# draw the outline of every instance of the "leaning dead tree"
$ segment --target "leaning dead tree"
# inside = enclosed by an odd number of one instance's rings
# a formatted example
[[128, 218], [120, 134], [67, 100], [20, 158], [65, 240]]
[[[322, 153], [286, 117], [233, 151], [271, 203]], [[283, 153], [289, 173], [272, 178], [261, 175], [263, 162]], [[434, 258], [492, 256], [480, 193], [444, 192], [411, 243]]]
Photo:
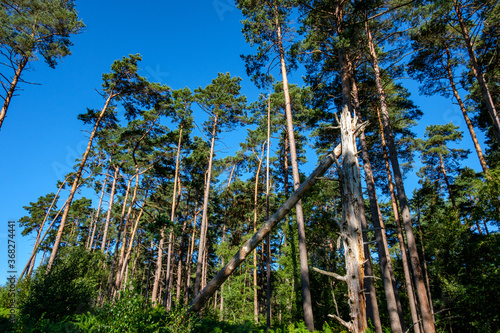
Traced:
[[[245, 259], [286, 215], [304, 195], [329, 168], [337, 159], [341, 154], [342, 146], [338, 145], [334, 150], [326, 155], [315, 170], [311, 174], [290, 197], [262, 226], [239, 250], [235, 255], [219, 272], [194, 299], [187, 313], [199, 311], [209, 299]], [[362, 283], [363, 275], [362, 264], [363, 266], [363, 243], [361, 239], [360, 244], [361, 253], [356, 246], [355, 256], [360, 264], [354, 263], [352, 266], [353, 271], [357, 268], [356, 279], [361, 279], [361, 284], [358, 282], [356, 291], [353, 291], [353, 299], [355, 299], [354, 293], [359, 292], [358, 299], [364, 300], [363, 287]], [[349, 123], [350, 133], [353, 143], [356, 135], [362, 130], [363, 124], [354, 128], [355, 124], [349, 117], [346, 124]], [[361, 308], [355, 312], [363, 317], [359, 321], [365, 323], [362, 327], [366, 328], [366, 318], [363, 302]], [[351, 152], [345, 154], [350, 154], [350, 158], [344, 159], [349, 164], [356, 158], [355, 150], [353, 153], [351, 147]], [[359, 166], [355, 163], [358, 168], [358, 181], [353, 187], [359, 188], [360, 184], [359, 179]], [[361, 228], [358, 231], [354, 230], [352, 232], [361, 237]], [[351, 212], [346, 215], [353, 215]]]

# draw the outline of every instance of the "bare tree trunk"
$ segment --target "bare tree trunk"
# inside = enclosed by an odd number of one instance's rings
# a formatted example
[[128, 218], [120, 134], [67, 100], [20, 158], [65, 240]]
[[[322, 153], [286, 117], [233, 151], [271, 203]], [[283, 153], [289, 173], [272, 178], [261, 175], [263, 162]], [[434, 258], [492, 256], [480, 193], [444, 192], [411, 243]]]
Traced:
[[470, 63], [472, 71], [478, 82], [484, 102], [492, 120], [492, 123], [498, 140], [500, 140], [500, 122], [497, 111], [483, 73], [480, 68], [478, 62], [475, 52], [473, 42], [471, 39], [466, 23], [462, 15], [462, 8], [460, 4], [459, 5], [459, 0], [454, 0], [454, 6], [455, 10], [461, 30], [465, 45], [467, 49], [469, 56]]
[[444, 165], [444, 161], [441, 153], [439, 153], [440, 163], [441, 172], [443, 175], [444, 179], [449, 195], [449, 197], [452, 203], [453, 208], [457, 214], [457, 218], [458, 216], [458, 212], [455, 200], [454, 194], [450, 185], [445, 166]]
[[15, 72], [12, 82], [11, 81], [10, 87], [5, 98], [4, 103], [0, 112], [0, 130], [2, 126], [9, 106], [13, 96], [22, 72], [29, 60], [29, 56], [25, 55], [20, 62]]
[[114, 197], [116, 189], [116, 184], [119, 173], [120, 167], [121, 166], [114, 166], [115, 171], [114, 173], [112, 186], [110, 196], [109, 203], [106, 220], [101, 244], [101, 250], [104, 254], [105, 251], [107, 238], [111, 216], [114, 199]]
[[69, 196], [67, 200], [66, 207], [63, 213], [58, 231], [47, 266], [46, 274], [49, 274], [57, 253], [62, 237], [64, 229], [73, 198], [75, 194], [86, 163], [92, 147], [93, 140], [97, 132], [100, 123], [112, 99], [117, 96], [112, 91], [108, 96], [104, 106], [99, 115], [90, 136], [88, 144], [86, 150], [83, 155], [77, 172], [76, 172], [72, 187]]
[[186, 282], [186, 286], [184, 298], [184, 305], [187, 306], [188, 304], [189, 295], [191, 278], [191, 269], [193, 257], [196, 228], [195, 229], [198, 212], [197, 207], [198, 207], [196, 202], [193, 216], [192, 229], [192, 234], [190, 244], [188, 251], [188, 256], [186, 264], [187, 269]]
[[450, 51], [446, 45], [446, 50], [447, 60], [445, 65], [447, 72], [450, 85], [453, 91], [454, 96], [457, 101], [459, 105], [471, 137], [482, 168], [486, 176], [488, 176], [488, 168], [481, 148], [476, 135], [471, 121], [467, 113], [467, 110], [458, 92], [457, 88], [455, 84], [453, 75], [450, 64], [451, 58]]
[[[390, 322], [392, 332], [403, 332], [402, 318], [398, 310], [398, 302], [391, 277], [392, 268], [383, 220], [381, 215], [376, 192], [375, 183], [371, 166], [365, 134], [362, 131], [359, 136], [359, 140], [362, 152], [363, 165], [365, 176], [365, 182], [367, 187], [373, 226], [375, 230], [378, 254], [379, 259]], [[365, 279], [365, 287], [370, 293], [367, 302], [367, 311], [370, 309], [369, 317], [373, 318], [372, 322], [377, 332], [382, 332], [382, 327], [381, 325], [373, 278]], [[347, 73], [350, 77], [352, 88], [350, 95], [346, 96], [344, 102], [348, 102], [350, 96], [353, 96], [355, 114], [359, 121], [361, 121], [361, 113], [359, 103], [357, 86], [353, 72], [352, 65], [345, 54], [345, 59], [342, 63], [343, 72]], [[365, 267], [369, 266], [369, 276], [373, 276], [370, 258], [369, 245], [365, 243], [364, 250], [366, 261]], [[363, 229], [368, 229], [363, 206], [363, 211], [360, 216]], [[345, 76], [342, 83], [348, 85], [350, 81]], [[363, 234], [363, 243], [367, 242], [366, 234]]]
[[[271, 269], [270, 265], [271, 261], [270, 235], [268, 234], [266, 238], [266, 315], [267, 319], [266, 326], [266, 332], [269, 332], [271, 327]], [[266, 175], [266, 220], [269, 220], [269, 205], [270, 183], [270, 165], [269, 167], [270, 159], [270, 137], [271, 115], [270, 117], [271, 110], [270, 105], [271, 101], [269, 96], [268, 103], [268, 117], [267, 140], [267, 144]]]
[[[262, 146], [262, 154], [259, 160], [257, 153], [254, 152], [259, 161], [258, 166], [256, 173], [254, 192], [254, 218], [253, 222], [254, 234], [257, 230], [258, 208], [258, 182], [263, 158], [265, 143]], [[258, 323], [258, 319], [259, 311], [258, 307], [257, 272], [257, 249], [255, 249], [253, 256], [253, 263], [254, 267], [253, 272], [253, 278], [254, 300], [254, 320], [257, 325]]]
[[210, 190], [212, 170], [212, 166], [214, 154], [215, 141], [216, 137], [217, 130], [218, 118], [216, 114], [214, 120], [212, 131], [212, 135], [209, 162], [205, 187], [204, 200], [202, 220], [201, 226], [200, 235], [197, 266], [196, 275], [194, 287], [194, 294], [195, 296], [199, 294], [202, 275], [202, 267], [203, 263], [202, 259], [206, 244], [207, 224], [208, 205]]
[[[59, 186], [58, 190], [50, 206], [45, 215], [44, 219], [41, 224], [39, 230], [37, 234], [37, 236], [32, 252], [31, 256], [27, 264], [27, 267], [29, 264], [29, 269], [27, 275], [29, 277], [31, 277], [34, 267], [36, 259], [36, 255], [38, 247], [41, 242], [40, 237], [43, 230], [43, 228], [47, 219], [50, 215], [52, 208], [57, 201], [59, 194], [67, 180], [67, 177], [62, 184]], [[21, 279], [23, 275], [26, 270], [26, 268], [25, 268], [19, 278], [19, 280]], [[60, 211], [57, 214], [56, 219], [60, 212]]]
[[[314, 323], [312, 307], [312, 302], [310, 290], [309, 273], [304, 222], [302, 206], [300, 199], [296, 205], [296, 214], [298, 231], [300, 266], [301, 270], [302, 294], [303, 298], [302, 301], [304, 316], [304, 322], [309, 331], [314, 331]], [[294, 190], [297, 190], [300, 185], [300, 177], [297, 158], [290, 98], [287, 76], [287, 70], [285, 58], [285, 52], [283, 46], [282, 39], [281, 26], [278, 19], [277, 8], [275, 5], [276, 16], [275, 14], [275, 20], [281, 67], [281, 71], [283, 82], [283, 89], [285, 101], [285, 110], [288, 136], [290, 148], [290, 153], [294, 185]]]
[[389, 150], [389, 158], [391, 162], [397, 189], [398, 200], [400, 204], [401, 212], [407, 238], [410, 256], [420, 308], [425, 333], [435, 333], [435, 328], [424, 282], [420, 265], [420, 261], [416, 245], [407, 197], [405, 191], [396, 149], [395, 142], [390, 123], [385, 96], [385, 92], [383, 87], [376, 53], [371, 34], [367, 25], [366, 28], [368, 44], [375, 74], [375, 80], [379, 96], [384, 131], [387, 142], [387, 146]]
[[332, 164], [336, 158], [335, 156], [340, 156], [341, 146], [339, 145], [321, 161], [316, 169], [311, 174], [292, 195], [266, 222], [239, 250], [235, 255], [195, 298], [187, 312], [199, 311], [207, 301], [223, 283], [257, 246], [271, 231], [278, 223], [282, 219], [283, 219], [302, 197], [316, 182], [318, 177], [321, 177]]
[[[434, 314], [434, 312], [430, 290], [430, 281], [428, 273], [426, 258], [425, 253], [425, 248], [423, 242], [423, 235], [420, 222], [420, 204], [418, 204], [417, 221], [418, 229], [420, 238], [420, 242], [423, 259], [423, 268], [425, 279], [425, 281], [427, 285], [428, 295], [430, 302], [431, 311], [433, 316], [433, 321], [435, 321]], [[418, 196], [417, 199], [418, 201]]]
[[[121, 289], [123, 279], [124, 275], [125, 272], [128, 267], [128, 265], [131, 253], [133, 249], [133, 246], [135, 237], [137, 230], [138, 225], [144, 211], [144, 209], [146, 202], [147, 196], [147, 192], [146, 192], [142, 206], [140, 211], [136, 219], [132, 232], [130, 236], [130, 240], [128, 246], [120, 274], [119, 275], [119, 279], [117, 284], [116, 287], [117, 290]], [[125, 247], [125, 243], [124, 242], [123, 247]]]
[[[109, 170], [108, 168], [102, 187], [101, 194], [98, 206], [94, 220], [95, 220], [95, 222], [93, 226], [91, 235], [86, 245], [87, 250], [91, 249], [93, 244], [95, 235], [96, 227], [98, 223], [100, 212], [104, 195], [106, 187], [109, 174]], [[89, 234], [90, 236], [90, 232], [89, 230]]]
[[414, 295], [414, 290], [411, 278], [410, 267], [407, 256], [407, 251], [399, 216], [399, 210], [397, 205], [392, 176], [386, 149], [386, 145], [382, 122], [379, 108], [377, 108], [382, 144], [383, 154], [386, 168], [387, 178], [394, 216], [397, 229], [398, 239], [400, 247], [403, 267], [405, 278], [405, 283], [407, 291], [412, 320], [412, 324], [415, 333], [420, 333], [420, 322], [418, 314], [417, 305]]
[[[137, 165], [136, 167], [135, 184], [132, 198], [130, 203], [128, 207], [127, 214], [125, 218], [125, 225], [123, 234], [122, 245], [118, 262], [117, 271], [117, 275], [115, 281], [115, 287], [118, 291], [120, 282], [122, 278], [121, 276], [122, 268], [124, 265], [125, 257], [125, 253], [127, 242], [127, 230], [130, 223], [129, 223], [131, 219], [132, 209], [135, 203], [137, 197], [137, 193], [139, 186], [139, 175], [140, 175]], [[123, 203], [126, 204], [126, 201]], [[131, 237], [132, 240], [132, 234]]]
[[[114, 274], [117, 264], [118, 254], [120, 247], [121, 235], [126, 227], [123, 222], [124, 221], [126, 206], [127, 202], [133, 177], [131, 177], [128, 181], [124, 199], [123, 201], [121, 215], [119, 220], [118, 229], [118, 233], [116, 239], [116, 243], [113, 255], [113, 259], [111, 264], [110, 271], [108, 279], [108, 298], [112, 295], [114, 290], [113, 287], [113, 280]], [[109, 250], [109, 245], [108, 248]]]

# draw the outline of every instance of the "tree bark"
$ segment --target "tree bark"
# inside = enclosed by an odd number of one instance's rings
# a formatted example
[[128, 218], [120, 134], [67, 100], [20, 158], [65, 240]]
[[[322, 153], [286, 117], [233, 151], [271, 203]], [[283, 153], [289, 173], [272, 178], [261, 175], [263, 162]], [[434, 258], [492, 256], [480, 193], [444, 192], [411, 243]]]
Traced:
[[110, 196], [109, 203], [106, 220], [101, 244], [101, 250], [103, 254], [104, 254], [106, 246], [107, 237], [110, 223], [112, 210], [116, 188], [117, 179], [119, 174], [120, 166], [115, 165], [114, 167], [115, 171], [114, 173], [112, 186]]
[[202, 220], [200, 234], [199, 247], [198, 254], [196, 275], [194, 287], [194, 296], [198, 295], [200, 289], [200, 285], [202, 277], [202, 267], [203, 263], [202, 259], [206, 244], [207, 224], [208, 207], [211, 181], [212, 168], [216, 135], [217, 131], [218, 119], [217, 115], [215, 115], [212, 130], [211, 146], [210, 150], [209, 163], [207, 171], [207, 175], [205, 187], [203, 210]]
[[497, 111], [483, 73], [480, 68], [478, 62], [475, 52], [473, 43], [469, 34], [469, 32], [463, 17], [461, 7], [458, 0], [455, 0], [454, 3], [455, 12], [456, 12], [461, 31], [469, 56], [470, 63], [472, 71], [478, 82], [484, 102], [492, 120], [492, 123], [498, 140], [500, 140], [500, 122]]
[[[281, 28], [278, 18], [277, 11], [277, 7], [275, 7], [275, 21], [281, 68], [281, 72], [283, 81], [283, 89], [285, 101], [285, 110], [291, 162], [294, 185], [294, 190], [297, 190], [300, 185], [300, 179], [294, 133], [292, 113], [287, 76], [287, 70], [285, 58], [285, 52], [283, 46]], [[302, 204], [300, 200], [296, 203], [296, 214], [298, 231], [299, 253], [301, 273], [302, 291], [302, 301], [304, 316], [304, 321], [306, 326], [309, 331], [314, 331], [314, 323], [312, 307], [312, 302], [310, 290], [309, 273], [304, 222]]]
[[355, 138], [355, 130], [357, 119], [352, 119], [347, 105], [345, 105], [342, 112], [340, 122], [342, 141], [342, 167], [339, 171], [341, 175], [343, 216], [340, 225], [340, 231], [343, 243], [345, 255], [346, 274], [345, 279], [348, 285], [350, 313], [351, 321], [343, 324], [348, 327], [351, 332], [365, 332], [367, 327], [365, 298], [364, 291], [364, 272], [363, 267], [365, 259], [364, 254], [361, 220], [363, 202], [361, 194], [361, 185]]
[[424, 329], [425, 333], [435, 333], [435, 328], [423, 278], [415, 240], [408, 202], [404, 187], [403, 180], [398, 160], [394, 137], [392, 131], [385, 96], [385, 92], [382, 83], [378, 61], [372, 37], [368, 25], [366, 30], [369, 49], [372, 60], [375, 75], [375, 79], [381, 107], [381, 112], [385, 135], [389, 152], [389, 158], [391, 162], [396, 184], [397, 194], [401, 209], [403, 222], [405, 227], [413, 273], [414, 273], [415, 285], [417, 290]]
[[446, 45], [446, 51], [447, 59], [445, 67], [447, 71], [448, 77], [454, 96], [457, 101], [459, 105], [471, 137], [482, 168], [486, 176], [488, 176], [488, 167], [483, 154], [478, 140], [476, 135], [471, 121], [467, 113], [467, 110], [458, 92], [458, 90], [455, 84], [453, 75], [450, 64], [451, 57], [450, 52], [448, 47]]
[[[266, 241], [266, 316], [267, 320], [266, 325], [266, 332], [269, 332], [271, 327], [271, 266], [270, 268], [271, 258], [270, 236], [268, 233]], [[269, 167], [270, 159], [270, 137], [271, 115], [270, 117], [271, 109], [270, 107], [271, 101], [269, 96], [268, 103], [268, 114], [267, 143], [267, 147], [266, 151], [267, 155], [266, 164], [266, 220], [270, 219], [269, 218], [269, 205], [270, 183], [270, 165]]]
[[22, 72], [27, 64], [29, 60], [29, 56], [25, 55], [20, 62], [16, 70], [8, 91], [3, 104], [2, 108], [0, 112], [0, 130], [2, 126], [6, 116], [7, 111], [9, 107], [11, 101], [14, 95], [15, 90], [20, 78]]
[[127, 250], [119, 277], [119, 280], [116, 287], [117, 290], [121, 289], [124, 276], [125, 272], [128, 267], [128, 264], [132, 250], [133, 250], [133, 245], [138, 225], [144, 211], [144, 209], [146, 202], [147, 196], [147, 192], [146, 192], [142, 206], [140, 211], [137, 217], [134, 225], [133, 230], [130, 236], [130, 240], [128, 245], [129, 245]]
[[[390, 322], [392, 332], [402, 332], [402, 317], [399, 313], [397, 299], [391, 277], [392, 268], [384, 225], [380, 211], [375, 186], [375, 182], [371, 166], [365, 134], [361, 131], [359, 138], [362, 153], [363, 165], [373, 225], [375, 232], [379, 259]], [[379, 313], [373, 277], [365, 279], [365, 289], [369, 290], [370, 296], [367, 300], [367, 311], [370, 310], [369, 317], [373, 318], [372, 322], [377, 332], [382, 332], [382, 328]], [[352, 69], [352, 65], [346, 55], [342, 65], [343, 71], [349, 74], [352, 85], [352, 92], [345, 98], [346, 102], [353, 95], [355, 114], [358, 120], [362, 121], [361, 113], [359, 103], [357, 86]], [[365, 266], [368, 267], [368, 276], [373, 276], [371, 264], [371, 257], [367, 240], [366, 234], [363, 232], [364, 252], [367, 260]], [[363, 229], [368, 229], [363, 206], [361, 206], [362, 211], [360, 216]], [[343, 84], [349, 84], [347, 78], [343, 78]]]
[[400, 247], [403, 268], [405, 277], [405, 281], [412, 320], [412, 325], [415, 333], [420, 333], [420, 322], [418, 314], [417, 305], [414, 295], [414, 290], [411, 278], [410, 267], [407, 256], [407, 250], [400, 221], [399, 210], [397, 204], [389, 161], [387, 154], [387, 151], [382, 121], [380, 115], [380, 111], [378, 107], [377, 110], [382, 144], [383, 154], [385, 162], [387, 176], [387, 180], [393, 209], [395, 222], [397, 229], [398, 239]]
[[98, 206], [94, 220], [95, 221], [93, 226], [91, 236], [90, 233], [90, 229], [89, 232], [90, 238], [86, 245], [87, 251], [91, 249], [93, 244], [95, 235], [96, 227], [97, 226], [101, 208], [105, 191], [109, 174], [109, 170], [108, 168], [102, 187], [101, 194]]
[[[256, 173], [255, 179], [254, 194], [254, 218], [253, 222], [254, 234], [257, 230], [258, 211], [258, 182], [263, 158], [265, 143], [262, 146], [262, 154], [259, 160], [258, 167]], [[257, 249], [255, 249], [253, 256], [253, 263], [254, 267], [253, 272], [253, 278], [254, 300], [254, 320], [257, 325], [258, 321], [259, 310], [258, 305], [257, 270]], [[256, 155], [257, 159], [258, 157], [257, 153]]]
[[64, 229], [73, 198], [75, 194], [86, 163], [88, 157], [90, 153], [92, 146], [93, 140], [96, 134], [100, 123], [112, 99], [118, 95], [112, 91], [108, 96], [106, 100], [105, 104], [98, 117], [95, 124], [90, 136], [88, 144], [86, 150], [83, 155], [77, 172], [73, 181], [73, 184], [69, 196], [67, 200], [66, 207], [63, 213], [58, 231], [52, 250], [47, 266], [46, 274], [49, 274], [57, 253], [62, 237]]

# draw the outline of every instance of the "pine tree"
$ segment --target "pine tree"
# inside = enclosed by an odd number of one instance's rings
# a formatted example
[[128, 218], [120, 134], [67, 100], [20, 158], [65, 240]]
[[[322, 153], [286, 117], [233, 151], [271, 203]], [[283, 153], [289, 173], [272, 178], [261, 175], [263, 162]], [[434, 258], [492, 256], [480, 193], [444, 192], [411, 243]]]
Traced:
[[73, 0], [60, 0], [56, 1], [38, 0], [5, 0], [0, 3], [0, 54], [6, 58], [2, 63], [14, 71], [12, 79], [7, 79], [9, 74], [3, 74], [1, 82], [4, 87], [9, 87], [6, 91], [6, 95], [2, 96], [4, 100], [0, 114], [0, 128], [2, 127], [6, 114], [19, 82], [23, 82], [21, 77], [30, 62], [36, 60], [39, 53], [51, 68], [55, 67], [59, 59], [71, 54], [69, 49], [72, 44], [70, 36], [81, 32], [85, 26], [78, 17]]

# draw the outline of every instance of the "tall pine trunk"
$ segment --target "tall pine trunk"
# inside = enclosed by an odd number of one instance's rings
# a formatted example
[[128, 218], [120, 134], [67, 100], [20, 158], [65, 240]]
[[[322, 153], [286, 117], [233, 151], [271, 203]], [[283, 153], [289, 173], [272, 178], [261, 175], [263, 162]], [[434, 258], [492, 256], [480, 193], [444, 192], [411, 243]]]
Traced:
[[93, 140], [96, 134], [99, 127], [101, 121], [104, 115], [107, 110], [109, 105], [113, 98], [118, 95], [111, 92], [108, 96], [106, 100], [105, 104], [98, 117], [95, 123], [88, 142], [87, 148], [82, 157], [78, 170], [75, 175], [68, 199], [67, 200], [65, 209], [61, 218], [61, 221], [48, 263], [47, 265], [46, 274], [49, 274], [57, 254], [61, 240], [63, 235], [64, 229], [71, 206], [71, 204], [75, 194], [86, 163], [89, 155], [92, 148]]
[[268, 219], [250, 239], [246, 241], [236, 254], [232, 258], [195, 298], [187, 312], [199, 311], [204, 305], [209, 298], [213, 296], [218, 289], [245, 259], [272, 230], [290, 211], [303, 196], [329, 168], [333, 164], [336, 157], [340, 156], [341, 148], [339, 144], [333, 151], [327, 154], [312, 173], [275, 213]]
[[458, 92], [458, 90], [454, 81], [454, 77], [452, 72], [450, 63], [451, 59], [450, 51], [447, 45], [446, 47], [446, 56], [447, 54], [446, 63], [446, 68], [448, 77], [455, 99], [456, 99], [462, 113], [471, 137], [482, 168], [486, 176], [488, 176], [488, 168], [478, 140], [476, 135], [471, 121], [467, 113], [467, 110]]
[[471, 38], [465, 21], [462, 14], [462, 7], [458, 0], [454, 0], [454, 5], [461, 31], [462, 36], [469, 55], [470, 65], [474, 75], [477, 79], [482, 96], [487, 109], [492, 121], [493, 126], [498, 140], [500, 140], [500, 122], [497, 111], [483, 73], [480, 68], [478, 62], [475, 52], [473, 42]]
[[0, 112], [0, 130], [2, 126], [6, 116], [6, 114], [18, 83], [22, 72], [27, 64], [29, 60], [29, 56], [25, 55], [20, 62], [16, 70], [12, 81], [11, 82], [9, 89], [5, 98], [4, 101], [2, 108]]
[[[306, 326], [309, 331], [314, 331], [314, 323], [312, 307], [312, 302], [310, 290], [309, 273], [304, 222], [302, 204], [300, 200], [296, 203], [296, 214], [298, 231], [299, 249], [302, 289], [302, 301], [304, 316], [304, 321]], [[283, 81], [283, 89], [285, 101], [285, 108], [287, 128], [290, 151], [291, 162], [294, 185], [296, 191], [300, 185], [300, 179], [294, 133], [293, 122], [287, 75], [287, 70], [285, 58], [285, 53], [282, 41], [281, 28], [277, 14], [277, 8], [275, 7], [276, 12], [275, 19], [276, 28], [281, 68], [281, 72]]]
[[214, 153], [216, 134], [217, 132], [218, 118], [216, 114], [215, 116], [212, 129], [211, 147], [210, 148], [209, 164], [207, 169], [207, 173], [205, 187], [203, 208], [202, 219], [199, 242], [199, 248], [198, 253], [196, 275], [194, 287], [194, 295], [195, 297], [199, 294], [202, 277], [203, 260], [206, 244], [206, 238], [208, 223], [208, 208], [210, 189], [211, 182], [212, 168]]
[[89, 230], [89, 239], [87, 242], [86, 246], [87, 250], [91, 250], [94, 241], [95, 233], [98, 222], [102, 204], [105, 191], [109, 175], [109, 169], [108, 169], [103, 183], [99, 202], [97, 210], [95, 216], [92, 230], [91, 234]]
[[405, 282], [410, 308], [413, 328], [415, 333], [420, 333], [420, 322], [417, 307], [417, 302], [414, 296], [414, 290], [411, 278], [410, 265], [407, 256], [407, 250], [400, 221], [399, 209], [398, 209], [389, 161], [387, 151], [382, 121], [380, 115], [380, 109], [377, 107], [378, 118], [379, 122], [382, 145], [383, 153], [383, 158], [384, 156], [388, 184], [394, 216], [401, 253], [402, 263], [405, 278]]
[[[373, 226], [375, 231], [378, 255], [379, 259], [390, 322], [391, 332], [403, 332], [402, 316], [398, 308], [398, 299], [391, 276], [392, 270], [391, 260], [384, 227], [376, 193], [375, 182], [373, 174], [364, 131], [359, 134], [359, 140], [362, 154], [363, 166], [369, 201]], [[353, 95], [354, 103], [354, 110], [358, 121], [362, 121], [358, 95], [357, 85], [354, 76], [353, 67], [346, 54], [341, 64], [344, 73], [348, 74], [349, 78], [343, 76], [342, 84], [349, 85], [349, 80], [353, 86], [349, 95], [344, 98], [344, 103], [349, 103], [349, 97]], [[370, 291], [370, 305], [374, 311], [373, 307], [376, 306], [376, 311], [378, 316], [378, 305], [376, 302], [376, 295], [371, 295], [371, 289], [375, 290], [373, 278], [366, 279], [367, 284], [366, 288]], [[380, 318], [375, 318], [374, 325], [377, 331], [381, 332]], [[363, 211], [361, 219], [363, 229], [368, 229], [365, 216]], [[365, 246], [365, 256], [367, 260], [366, 266], [370, 262], [368, 246]], [[367, 235], [363, 235], [364, 243]]]
[[106, 244], [109, 227], [114, 199], [114, 197], [116, 189], [116, 185], [119, 173], [120, 168], [121, 167], [116, 165], [114, 166], [113, 166], [115, 170], [113, 178], [112, 186], [110, 196], [107, 214], [103, 234], [101, 245], [101, 250], [104, 255], [105, 252]]
[[424, 282], [414, 235], [413, 228], [408, 201], [404, 187], [401, 171], [399, 164], [395, 142], [390, 123], [389, 115], [385, 98], [385, 93], [380, 73], [377, 56], [370, 30], [369, 31], [368, 25], [366, 30], [369, 50], [372, 60], [375, 76], [375, 81], [379, 97], [382, 118], [387, 145], [389, 152], [389, 157], [392, 167], [396, 184], [397, 194], [408, 243], [408, 246], [413, 273], [422, 316], [423, 325], [425, 333], [435, 333], [435, 327]]

